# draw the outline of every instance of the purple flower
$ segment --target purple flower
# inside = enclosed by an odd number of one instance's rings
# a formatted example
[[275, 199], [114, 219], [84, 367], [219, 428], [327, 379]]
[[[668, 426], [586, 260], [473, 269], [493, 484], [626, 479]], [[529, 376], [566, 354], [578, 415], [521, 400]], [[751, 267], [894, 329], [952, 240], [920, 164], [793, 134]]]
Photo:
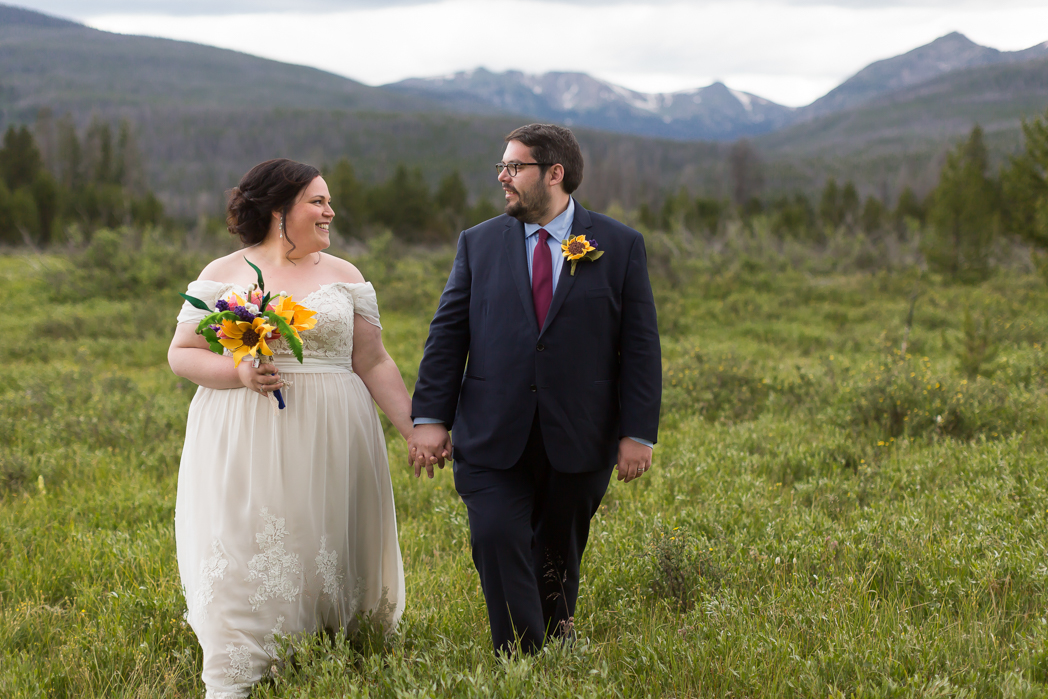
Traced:
[[247, 322], [252, 322], [256, 316], [243, 306], [237, 306], [233, 311], [238, 318], [242, 321]]
[[599, 248], [596, 240], [589, 240], [588, 243], [595, 249]]
[[217, 311], [223, 312], [229, 310], [229, 305], [227, 301], [223, 299], [221, 299], [216, 302], [215, 306]]

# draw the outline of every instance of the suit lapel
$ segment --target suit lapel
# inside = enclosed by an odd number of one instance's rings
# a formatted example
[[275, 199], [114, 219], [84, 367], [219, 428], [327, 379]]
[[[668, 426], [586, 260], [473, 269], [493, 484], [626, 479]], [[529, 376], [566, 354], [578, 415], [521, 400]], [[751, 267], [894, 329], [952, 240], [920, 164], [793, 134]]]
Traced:
[[525, 310], [525, 315], [530, 318], [532, 326], [537, 333], [538, 330], [531, 287], [529, 279], [525, 245], [525, 240], [523, 224], [516, 219], [510, 218], [503, 232], [504, 239], [503, 245], [512, 279], [518, 291]]
[[[550, 306], [541, 334], [549, 327], [564, 301], [575, 281], [576, 277], [570, 273], [571, 263], [565, 259], [558, 279], [557, 287]], [[583, 209], [576, 200], [572, 227], [570, 235], [574, 237], [581, 235], [588, 235], [588, 230], [592, 224], [589, 212]], [[581, 264], [576, 270], [577, 275], [579, 271]]]

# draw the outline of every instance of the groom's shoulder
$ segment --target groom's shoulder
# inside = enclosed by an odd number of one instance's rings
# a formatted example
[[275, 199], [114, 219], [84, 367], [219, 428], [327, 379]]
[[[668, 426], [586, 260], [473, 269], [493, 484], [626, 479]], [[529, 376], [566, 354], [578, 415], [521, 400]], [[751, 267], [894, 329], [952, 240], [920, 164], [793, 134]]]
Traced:
[[500, 214], [500, 215], [477, 224], [467, 229], [463, 233], [468, 237], [484, 236], [487, 233], [499, 232], [512, 225], [516, 220], [506, 214]]
[[501, 246], [502, 234], [507, 228], [515, 224], [520, 225], [517, 220], [505, 214], [501, 214], [471, 227], [462, 232], [462, 241], [471, 249], [482, 249], [492, 245]]

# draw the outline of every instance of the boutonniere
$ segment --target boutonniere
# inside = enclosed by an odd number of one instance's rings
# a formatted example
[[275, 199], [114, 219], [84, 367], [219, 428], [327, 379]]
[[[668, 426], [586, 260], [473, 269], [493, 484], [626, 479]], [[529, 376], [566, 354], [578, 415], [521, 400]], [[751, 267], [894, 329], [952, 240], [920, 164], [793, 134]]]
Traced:
[[587, 240], [583, 234], [574, 238], [569, 237], [561, 244], [563, 257], [571, 261], [570, 275], [574, 276], [577, 264], [580, 259], [584, 259], [594, 261], [601, 257], [605, 252], [597, 250], [597, 242], [594, 240]]

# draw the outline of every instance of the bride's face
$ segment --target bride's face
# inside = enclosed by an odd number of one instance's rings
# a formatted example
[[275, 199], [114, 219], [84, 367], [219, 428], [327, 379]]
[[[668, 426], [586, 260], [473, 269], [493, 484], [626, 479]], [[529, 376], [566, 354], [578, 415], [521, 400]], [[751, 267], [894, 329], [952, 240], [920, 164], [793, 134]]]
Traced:
[[289, 211], [286, 218], [286, 235], [296, 247], [295, 253], [306, 254], [325, 249], [330, 246], [329, 225], [334, 216], [334, 212], [330, 205], [330, 196], [328, 186], [322, 177], [318, 176], [303, 189]]

